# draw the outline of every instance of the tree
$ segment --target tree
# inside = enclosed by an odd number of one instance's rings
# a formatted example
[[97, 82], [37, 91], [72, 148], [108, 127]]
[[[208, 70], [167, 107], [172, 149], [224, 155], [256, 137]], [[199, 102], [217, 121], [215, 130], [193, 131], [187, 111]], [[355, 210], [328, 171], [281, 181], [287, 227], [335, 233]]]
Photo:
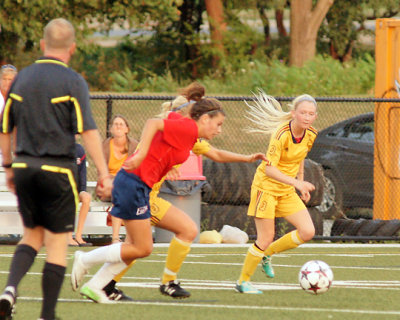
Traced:
[[343, 62], [351, 59], [354, 46], [359, 36], [363, 32], [368, 32], [364, 24], [366, 20], [374, 20], [378, 18], [388, 18], [397, 14], [400, 9], [398, 0], [336, 0], [334, 4], [326, 15], [327, 24], [323, 25], [320, 31], [320, 38], [325, 38], [329, 39], [330, 53], [332, 57]]
[[227, 29], [227, 24], [225, 20], [224, 13], [223, 5], [221, 0], [205, 0], [205, 4], [209, 20], [210, 30], [212, 43], [217, 52], [214, 56], [213, 61], [213, 65], [216, 66], [220, 58], [220, 57], [224, 55], [224, 44], [223, 46], [224, 34]]
[[126, 27], [143, 26], [152, 22], [156, 21], [155, 25], [174, 22], [179, 16], [177, 8], [184, 0], [122, 0], [87, 0], [83, 1], [75, 0], [37, 0], [33, 1], [17, 0], [3, 0], [0, 13], [0, 61], [12, 62], [14, 58], [21, 50], [26, 51], [34, 49], [42, 36], [43, 28], [52, 18], [63, 17], [67, 19], [75, 26], [78, 39], [83, 39], [83, 35], [87, 35], [91, 32], [104, 30], [108, 30], [113, 26], [118, 25]]
[[313, 6], [313, 0], [291, 0], [290, 27], [290, 64], [292, 65], [301, 67], [305, 62], [313, 58], [316, 52], [316, 45], [318, 30], [329, 9], [335, 0], [318, 0], [315, 6]]

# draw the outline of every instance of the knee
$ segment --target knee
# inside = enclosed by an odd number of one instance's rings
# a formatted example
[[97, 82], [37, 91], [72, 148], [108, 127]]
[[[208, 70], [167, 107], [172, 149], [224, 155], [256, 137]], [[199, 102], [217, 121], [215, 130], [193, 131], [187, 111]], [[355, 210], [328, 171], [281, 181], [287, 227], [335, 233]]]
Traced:
[[303, 230], [298, 230], [300, 238], [305, 242], [312, 240], [315, 234], [315, 229], [313, 225]]
[[151, 244], [145, 246], [141, 248], [141, 253], [140, 251], [141, 255], [140, 258], [143, 258], [148, 256], [152, 253], [153, 249], [153, 243], [149, 243]]
[[195, 222], [192, 222], [192, 223], [185, 225], [184, 231], [183, 229], [182, 232], [177, 233], [176, 236], [180, 239], [190, 242], [193, 242], [198, 234], [198, 228]]
[[265, 251], [268, 247], [273, 241], [274, 237], [274, 234], [269, 234], [261, 237], [257, 237], [256, 243], [257, 245], [260, 249]]
[[89, 203], [91, 200], [91, 196], [88, 192], [84, 191], [83, 191], [79, 194], [80, 198], [80, 201], [83, 203]]

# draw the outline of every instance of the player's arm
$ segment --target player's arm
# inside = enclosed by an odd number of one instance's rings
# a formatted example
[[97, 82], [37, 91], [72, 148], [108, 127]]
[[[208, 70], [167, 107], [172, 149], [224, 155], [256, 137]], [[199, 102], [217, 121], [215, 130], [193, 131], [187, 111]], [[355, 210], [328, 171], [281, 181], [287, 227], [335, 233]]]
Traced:
[[271, 165], [267, 165], [265, 169], [265, 174], [269, 177], [282, 183], [290, 185], [294, 187], [301, 192], [301, 199], [302, 199], [307, 202], [310, 198], [310, 194], [309, 193], [315, 189], [315, 186], [309, 182], [300, 180], [297, 179], [286, 175], [280, 171], [277, 167]]
[[300, 180], [304, 181], [304, 161], [305, 160], [301, 161], [299, 168], [298, 174], [297, 175], [297, 179]]
[[146, 157], [150, 147], [152, 141], [155, 135], [159, 131], [164, 131], [164, 120], [160, 119], [148, 119], [144, 127], [140, 141], [140, 146], [136, 154], [132, 157], [126, 160], [123, 165], [122, 168], [129, 170], [132, 170], [138, 167]]
[[211, 146], [210, 150], [203, 154], [212, 160], [218, 162], [253, 162], [257, 160], [266, 160], [266, 158], [264, 154], [260, 153], [256, 153], [248, 155], [246, 155], [235, 153], [229, 151], [218, 149], [215, 148]]

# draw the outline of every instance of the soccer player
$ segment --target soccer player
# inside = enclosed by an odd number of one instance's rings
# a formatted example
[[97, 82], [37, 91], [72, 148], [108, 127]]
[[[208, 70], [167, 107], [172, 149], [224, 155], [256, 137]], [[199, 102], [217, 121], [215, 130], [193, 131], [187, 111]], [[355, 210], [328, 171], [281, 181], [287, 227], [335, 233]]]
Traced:
[[[293, 100], [290, 112], [283, 112], [281, 106], [275, 99], [260, 92], [255, 101], [255, 105], [250, 105], [249, 118], [257, 126], [249, 131], [272, 135], [266, 155], [267, 160], [262, 162], [257, 168], [251, 190], [251, 198], [247, 214], [254, 217], [257, 233], [257, 238], [255, 242], [248, 250], [236, 288], [237, 292], [256, 294], [262, 293], [249, 282], [250, 278], [254, 273], [258, 264], [262, 259], [262, 268], [267, 277], [274, 278], [274, 273], [271, 263], [271, 255], [290, 249], [295, 248], [301, 244], [312, 239], [315, 233], [314, 225], [304, 203], [310, 200], [310, 192], [315, 189], [314, 185], [303, 180], [304, 176], [304, 160], [307, 154], [311, 149], [318, 133], [312, 126], [317, 116], [317, 104], [314, 98], [308, 95], [301, 95]], [[275, 232], [274, 227], [275, 217], [283, 217], [297, 229], [273, 242]], [[301, 197], [297, 195], [295, 189], [299, 190]]]
[[[175, 235], [170, 243], [164, 271], [161, 279], [160, 292], [173, 298], [186, 298], [190, 296], [190, 292], [182, 288], [179, 281], [177, 281], [177, 275], [187, 255], [190, 251], [191, 244], [199, 232], [196, 223], [192, 220], [190, 216], [166, 200], [158, 196], [162, 184], [166, 177], [163, 177], [163, 179], [154, 185], [150, 194], [151, 220], [152, 225], [173, 232]], [[180, 95], [171, 102], [166, 102], [162, 104], [162, 112], [160, 116], [167, 117], [170, 111], [174, 111], [184, 116], [189, 116], [192, 105], [203, 97], [205, 93], [205, 89], [201, 84], [194, 82], [182, 90]], [[219, 162], [253, 162], [257, 160], [266, 160], [265, 156], [261, 153], [257, 153], [249, 155], [244, 155], [214, 148], [206, 140], [202, 139], [197, 141], [192, 150], [197, 155], [204, 155], [213, 160]], [[122, 301], [132, 301], [133, 299], [124, 294], [122, 291], [115, 286], [121, 279], [131, 266], [128, 266], [125, 270], [118, 275], [103, 289], [111, 300]], [[85, 295], [96, 302], [96, 296]]]
[[[44, 35], [40, 43], [44, 56], [28, 67], [20, 71], [10, 89], [0, 125], [0, 144], [3, 155], [2, 165], [5, 169], [7, 187], [17, 194], [19, 208], [24, 227], [22, 238], [15, 250], [6, 287], [0, 298], [0, 320], [12, 319], [12, 311], [16, 301], [18, 285], [32, 265], [39, 250], [45, 245], [47, 251], [45, 264], [42, 273], [42, 287], [43, 295], [41, 319], [50, 320], [55, 319], [55, 307], [65, 275], [68, 238], [68, 232], [73, 231], [76, 211], [79, 199], [76, 184], [77, 170], [75, 152], [75, 133], [81, 134], [88, 152], [93, 159], [99, 175], [99, 194], [104, 197], [111, 192], [111, 180], [102, 151], [100, 135], [93, 120], [90, 109], [88, 88], [84, 79], [69, 68], [67, 64], [75, 50], [75, 31], [70, 22], [62, 18], [51, 20], [44, 29]], [[11, 149], [11, 133], [14, 128], [18, 128], [16, 138], [16, 158], [12, 160]]]
[[198, 138], [211, 139], [220, 133], [225, 116], [221, 103], [217, 99], [201, 99], [191, 107], [190, 118], [183, 117], [175, 112], [171, 112], [166, 119], [151, 119], [146, 122], [137, 152], [126, 160], [122, 168], [115, 177], [112, 195], [113, 207], [111, 211], [112, 215], [123, 219], [127, 235], [124, 243], [118, 243], [96, 249], [86, 253], [79, 251], [75, 252], [75, 258], [71, 275], [72, 290], [77, 290], [84, 276], [91, 267], [101, 263], [105, 263], [90, 281], [81, 288], [80, 293], [100, 303], [111, 303], [103, 289], [112, 279], [136, 259], [148, 256], [152, 250], [153, 244], [150, 219], [150, 212], [149, 195], [152, 187], [164, 177], [175, 165], [183, 163], [188, 157], [190, 152]]

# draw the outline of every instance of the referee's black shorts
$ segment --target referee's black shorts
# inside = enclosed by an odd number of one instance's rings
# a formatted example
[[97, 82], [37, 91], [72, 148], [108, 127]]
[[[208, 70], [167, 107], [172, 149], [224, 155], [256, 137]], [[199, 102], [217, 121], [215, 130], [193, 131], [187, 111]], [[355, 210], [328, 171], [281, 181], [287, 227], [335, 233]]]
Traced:
[[57, 233], [69, 232], [74, 230], [75, 214], [79, 203], [79, 199], [76, 182], [77, 180], [77, 167], [75, 159], [42, 158], [38, 158], [26, 156], [18, 156], [13, 163], [14, 178], [20, 213], [25, 227], [32, 228], [38, 226], [42, 226], [52, 232]]

